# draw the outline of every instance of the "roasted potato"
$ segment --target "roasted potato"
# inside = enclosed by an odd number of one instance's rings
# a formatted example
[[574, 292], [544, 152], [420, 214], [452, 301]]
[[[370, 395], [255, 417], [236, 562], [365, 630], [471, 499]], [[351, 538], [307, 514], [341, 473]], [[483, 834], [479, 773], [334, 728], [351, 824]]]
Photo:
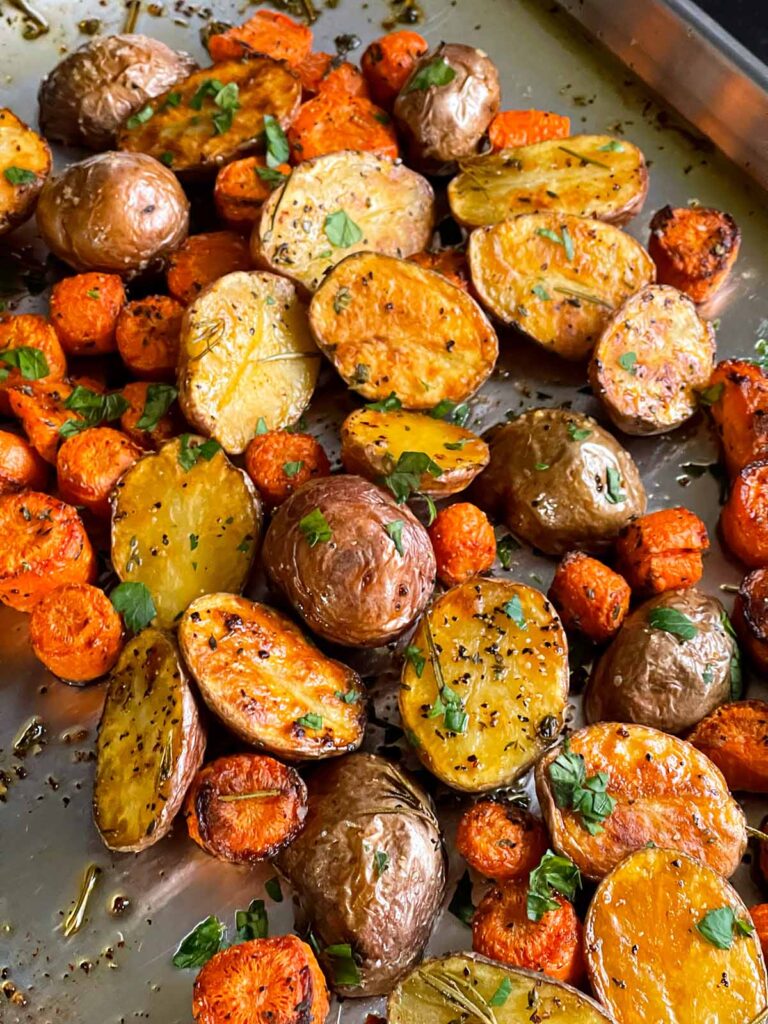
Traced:
[[323, 655], [288, 618], [273, 609], [230, 593], [209, 594], [191, 603], [179, 623], [179, 645], [205, 702], [241, 739], [290, 760], [335, 756], [356, 749], [362, 741], [366, 720], [362, 682], [352, 669]]
[[126, 120], [117, 135], [117, 149], [152, 155], [181, 175], [196, 176], [215, 172], [218, 167], [262, 145], [266, 114], [273, 117], [281, 127], [286, 127], [297, 111], [301, 96], [301, 86], [297, 75], [284, 63], [261, 54], [244, 59], [228, 60], [193, 72], [166, 92], [147, 103], [139, 114]]
[[52, 158], [50, 149], [46, 141], [6, 108], [0, 108], [0, 237], [25, 221], [32, 215], [40, 192], [51, 168]]
[[440, 274], [411, 262], [382, 254], [362, 252], [349, 257], [330, 271], [310, 303], [310, 324], [317, 343], [336, 368], [344, 381], [370, 402], [386, 399], [394, 389], [405, 409], [426, 410], [445, 400], [460, 402], [472, 395], [492, 373], [498, 354], [498, 338], [481, 309], [465, 291]]
[[428, 181], [404, 165], [368, 152], [343, 151], [329, 154], [299, 163], [284, 184], [274, 190], [266, 200], [251, 237], [251, 252], [257, 264], [294, 280], [309, 292], [314, 292], [329, 269], [354, 252], [373, 251], [404, 258], [423, 249], [430, 240], [434, 223], [434, 193]]
[[495, 224], [517, 214], [530, 213], [539, 210], [568, 213], [621, 225], [640, 212], [648, 190], [648, 172], [642, 152], [629, 141], [604, 135], [576, 135], [564, 140], [552, 140], [486, 154], [461, 161], [459, 174], [448, 185], [448, 196], [453, 217], [468, 228]]
[[695, 413], [698, 407], [698, 393], [707, 387], [713, 370], [715, 353], [715, 336], [712, 326], [698, 316], [694, 303], [676, 289], [661, 285], [650, 285], [627, 299], [605, 324], [595, 347], [589, 369], [590, 381], [593, 391], [603, 402], [610, 419], [625, 433], [642, 435], [662, 433], [681, 425]]
[[634, 722], [672, 733], [682, 733], [730, 697], [732, 682], [731, 667], [737, 649], [729, 633], [730, 625], [722, 605], [717, 599], [691, 588], [665, 592], [643, 603], [628, 616], [611, 644], [595, 664], [585, 693], [584, 710], [588, 721]]
[[578, 812], [557, 803], [557, 788], [550, 773], [554, 762], [565, 753], [563, 745], [547, 753], [536, 766], [536, 792], [554, 847], [560, 854], [571, 859], [585, 877], [598, 880], [606, 875], [627, 855], [648, 845], [678, 848], [726, 877], [734, 873], [746, 848], [745, 815], [739, 804], [731, 797], [728, 786], [719, 769], [691, 744], [645, 726], [607, 722], [585, 727], [569, 736], [568, 753], [583, 758], [586, 779], [603, 772], [607, 777], [607, 791], [615, 802], [612, 812], [601, 822], [602, 830], [594, 834], [586, 828]]
[[159, 40], [136, 34], [96, 36], [64, 58], [42, 81], [38, 94], [40, 128], [47, 138], [73, 146], [84, 146], [95, 151], [113, 148], [119, 126], [131, 116], [141, 115], [148, 101], [163, 93], [179, 80], [192, 72], [196, 65], [188, 54], [174, 51]]
[[48, 180], [41, 191], [36, 213], [37, 225], [44, 242], [54, 254], [78, 271], [100, 271], [129, 277], [153, 267], [185, 240], [188, 231], [189, 203], [175, 175], [160, 163], [148, 155], [110, 152], [96, 155], [74, 164]]
[[436, 568], [433, 551], [426, 530], [405, 505], [397, 505], [391, 495], [358, 476], [343, 475], [312, 479], [287, 499], [275, 513], [265, 537], [262, 558], [269, 580], [288, 600], [314, 632], [334, 642], [351, 647], [379, 646], [393, 639], [412, 624], [425, 607], [434, 586]]
[[346, 418], [341, 427], [341, 458], [347, 472], [361, 475], [375, 482], [390, 472], [405, 452], [423, 452], [441, 469], [439, 477], [426, 472], [421, 476], [417, 491], [433, 497], [444, 497], [463, 491], [487, 464], [490, 456], [487, 444], [467, 429], [434, 417], [400, 410], [380, 410], [365, 408], [354, 411]]
[[747, 574], [742, 581], [734, 603], [732, 621], [740, 643], [756, 670], [762, 674], [768, 674], [768, 568], [759, 568]]
[[418, 756], [433, 774], [454, 788], [470, 792], [481, 792], [512, 784], [554, 741], [562, 728], [568, 692], [568, 663], [566, 638], [556, 612], [543, 594], [531, 587], [511, 581], [478, 577], [455, 587], [438, 597], [417, 626], [403, 670], [399, 698], [401, 718]]
[[[308, 777], [309, 806], [304, 828], [296, 839], [278, 855], [276, 863], [294, 889], [299, 909], [298, 926], [308, 925], [316, 939], [321, 962], [336, 991], [343, 996], [368, 996], [386, 994], [420, 959], [444, 894], [445, 860], [440, 830], [425, 793], [398, 767], [372, 754], [355, 754], [324, 765]], [[345, 943], [351, 947], [352, 963], [343, 960], [344, 976], [332, 951]]]
[[271, 273], [241, 272], [230, 273], [209, 285], [187, 310], [182, 324], [178, 375], [179, 403], [188, 422], [202, 433], [216, 439], [228, 453], [242, 453], [253, 436], [260, 419], [271, 429], [279, 429], [296, 422], [310, 401], [316, 382], [321, 358], [309, 332], [306, 309], [299, 301], [292, 283]]
[[93, 799], [94, 818], [101, 838], [110, 849], [125, 852], [139, 852], [161, 839], [169, 830], [175, 815], [181, 806], [187, 789], [202, 762], [205, 746], [205, 734], [175, 641], [171, 634], [148, 627], [127, 643], [109, 678], [106, 697], [98, 732], [96, 770]]
[[748, 911], [732, 886], [713, 870], [677, 850], [645, 848], [628, 856], [601, 882], [590, 905], [585, 924], [585, 946], [590, 980], [594, 991], [619, 1024], [659, 1021], [687, 1024], [752, 1022], [768, 1004], [765, 967], [758, 940], [749, 927]]
[[231, 464], [216, 443], [186, 434], [163, 445], [158, 452], [148, 452], [128, 470], [117, 484], [112, 500], [111, 561], [120, 580], [143, 583], [151, 593], [157, 613], [156, 623], [162, 627], [171, 627], [196, 597], [216, 591], [239, 592], [246, 582], [258, 544], [262, 517], [260, 501], [247, 475]]
[[389, 998], [387, 1008], [389, 1024], [455, 1024], [459, 1020], [504, 1024], [520, 1024], [524, 1021], [549, 1022], [553, 1024], [615, 1024], [607, 1012], [593, 1000], [575, 988], [536, 972], [510, 967], [471, 953], [453, 953], [438, 959], [425, 960], [400, 982]]
[[649, 251], [657, 267], [659, 282], [676, 287], [698, 303], [705, 302], [715, 294], [725, 281], [735, 263], [740, 247], [741, 233], [734, 219], [727, 213], [714, 209], [697, 206], [677, 208], [666, 206], [654, 214], [650, 226]]
[[542, 212], [516, 217], [472, 232], [469, 242], [469, 260], [473, 284], [483, 305], [502, 322], [512, 324], [543, 346], [564, 358], [578, 360], [587, 357], [612, 312], [635, 292], [654, 281], [654, 263], [637, 241], [611, 224], [568, 214]]
[[598, 551], [607, 547], [631, 519], [645, 511], [646, 496], [640, 475], [631, 457], [610, 434], [589, 417], [564, 409], [552, 408], [527, 411], [511, 422], [500, 426], [489, 435], [491, 457], [489, 465], [476, 480], [473, 490], [476, 500], [489, 514], [501, 518], [515, 534], [547, 554], [560, 555], [573, 548]]
[[394, 113], [397, 126], [406, 141], [409, 163], [432, 174], [451, 173], [456, 160], [475, 154], [482, 136], [500, 107], [500, 88], [498, 70], [486, 53], [468, 45], [442, 43], [435, 51], [422, 57], [415, 65], [395, 101]]

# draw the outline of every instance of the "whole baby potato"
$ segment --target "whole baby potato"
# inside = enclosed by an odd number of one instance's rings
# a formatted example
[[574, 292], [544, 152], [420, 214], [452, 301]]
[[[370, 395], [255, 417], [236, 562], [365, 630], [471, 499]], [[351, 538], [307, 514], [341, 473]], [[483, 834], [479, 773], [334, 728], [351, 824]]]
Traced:
[[67, 144], [83, 146], [97, 151], [113, 147], [118, 128], [128, 117], [140, 111], [148, 100], [160, 95], [195, 68], [195, 61], [187, 54], [174, 51], [161, 41], [137, 34], [125, 34], [94, 38], [63, 59], [42, 81], [38, 95], [40, 128], [47, 138]]
[[500, 106], [500, 87], [497, 67], [483, 51], [466, 45], [444, 43], [418, 63], [395, 101], [394, 112], [398, 127], [407, 143], [410, 164], [428, 173], [438, 174], [450, 172], [455, 161], [474, 154], [483, 135]]
[[280, 506], [268, 529], [263, 548], [263, 562], [271, 583], [282, 592], [314, 632], [338, 644], [354, 647], [380, 646], [402, 633], [421, 614], [433, 590], [436, 571], [434, 553], [426, 530], [404, 504], [398, 506], [390, 494], [357, 475], [323, 477], [308, 481]]
[[98, 271], [130, 277], [161, 261], [164, 256], [183, 242], [188, 232], [189, 203], [175, 175], [160, 162], [143, 153], [106, 152], [68, 166], [63, 172], [47, 181], [40, 195], [36, 212], [38, 228], [45, 242], [54, 254], [79, 272]]

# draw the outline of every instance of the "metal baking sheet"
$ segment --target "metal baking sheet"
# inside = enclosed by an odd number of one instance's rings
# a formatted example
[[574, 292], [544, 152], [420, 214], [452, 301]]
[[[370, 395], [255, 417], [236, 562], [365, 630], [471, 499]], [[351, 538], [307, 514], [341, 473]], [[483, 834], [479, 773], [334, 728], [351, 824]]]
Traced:
[[[28, 650], [25, 616], [4, 608], [0, 613], [0, 775], [4, 793], [0, 807], [0, 1019], [3, 1024], [120, 1024], [141, 1020], [164, 1024], [189, 1023], [193, 972], [174, 970], [169, 960], [181, 937], [206, 915], [217, 914], [231, 925], [235, 910], [256, 897], [266, 898], [273, 934], [291, 929], [290, 900], [274, 905], [262, 888], [273, 871], [233, 867], [211, 859], [190, 842], [178, 820], [170, 836], [140, 855], [110, 855], [100, 843], [91, 820], [92, 752], [104, 688], [74, 689], [45, 674]], [[684, 77], [686, 96], [705, 96], [695, 72], [697, 46], [719, 46], [713, 58], [746, 107], [768, 102], [759, 85], [763, 67], [734, 59], [745, 54], [730, 38], [679, 23], [680, 13], [695, 11], [687, 0], [622, 2], [593, 0], [569, 4], [626, 61], [637, 58], [637, 69], [653, 86], [655, 93], [557, 6], [542, 0], [423, 0], [425, 19], [420, 29], [433, 44], [443, 40], [470, 42], [487, 50], [500, 67], [505, 106], [537, 106], [571, 114], [574, 130], [624, 133], [644, 150], [650, 165], [651, 187], [645, 209], [628, 229], [645, 243], [650, 216], [660, 205], [699, 201], [729, 210], [743, 230], [743, 248], [730, 286], [710, 315], [719, 319], [719, 355], [750, 354], [758, 336], [768, 336], [767, 261], [768, 209], [764, 192], [656, 96], [682, 97], [675, 85]], [[107, 0], [33, 0], [33, 6], [51, 22], [51, 32], [33, 41], [22, 40], [23, 18], [7, 0], [0, 1], [0, 101], [34, 124], [38, 80], [63, 54], [86, 39], [76, 27], [83, 18], [100, 18], [105, 33], [122, 29], [125, 5]], [[600, 415], [595, 402], [584, 391], [584, 370], [545, 356], [516, 337], [504, 335], [500, 362], [493, 378], [473, 402], [473, 426], [480, 430], [523, 408], [571, 402], [575, 408]], [[680, 502], [698, 511], [716, 538], [719, 483], [709, 468], [718, 454], [706, 425], [698, 419], [666, 437], [626, 441], [642, 472], [653, 509]], [[164, 0], [158, 5], [143, 4], [136, 28], [204, 58], [198, 32], [209, 17], [235, 21], [250, 10], [242, 0], [224, 0], [204, 6], [182, 0]], [[315, 26], [316, 47], [333, 51], [335, 36], [354, 33], [365, 43], [380, 32], [391, 11], [381, 0], [329, 0]], [[398, 747], [391, 655], [384, 651], [350, 657], [366, 674], [374, 719], [369, 745]], [[355, 402], [326, 372], [308, 422], [334, 455], [338, 455], [337, 424]], [[81, 931], [65, 939], [61, 926], [89, 863], [102, 869]], [[741, 569], [723, 556], [715, 540], [702, 586], [731, 604], [728, 589], [740, 580]], [[469, 947], [470, 931], [444, 910], [428, 950], [433, 953]], [[509, 570], [513, 577], [546, 588], [554, 563], [521, 550]], [[382, 1008], [382, 1000], [336, 1003], [328, 1020], [356, 1024]], [[36, 716], [44, 724], [45, 742], [24, 758], [13, 755], [14, 738]], [[448, 832], [461, 802], [457, 796], [432, 786]], [[709, 119], [712, 133], [743, 164], [750, 162]], [[749, 902], [757, 900], [744, 866], [736, 881]], [[636, 15], [634, 50], [618, 13]], [[233, 742], [215, 732], [208, 750], [214, 755]], [[757, 824], [763, 805], [751, 798], [745, 803], [751, 822]], [[729, 126], [748, 149], [747, 120]], [[464, 868], [453, 857], [448, 894]], [[711, 108], [725, 99], [718, 88], [708, 85]], [[708, 109], [685, 110], [706, 128]], [[9, 241], [3, 239], [0, 262], [7, 276]], [[130, 902], [122, 915], [112, 913], [116, 896]], [[645, 31], [652, 24], [672, 26], [666, 33]], [[42, 300], [24, 299], [17, 308], [31, 309]], [[750, 142], [766, 146], [764, 128]], [[719, 121], [728, 121], [728, 107], [719, 106]], [[418, 767], [408, 752], [401, 752], [405, 764]], [[25, 228], [15, 241], [33, 242]], [[573, 699], [572, 718], [578, 720], [578, 699]]]

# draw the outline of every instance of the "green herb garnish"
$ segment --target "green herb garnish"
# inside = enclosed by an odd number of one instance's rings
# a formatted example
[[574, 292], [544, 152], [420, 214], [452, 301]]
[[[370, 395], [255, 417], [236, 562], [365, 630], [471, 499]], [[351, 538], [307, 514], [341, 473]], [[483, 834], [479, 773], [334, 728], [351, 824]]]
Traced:
[[135, 635], [149, 625], [156, 615], [156, 610], [152, 596], [145, 584], [140, 582], [122, 582], [113, 589], [109, 596], [112, 604], [116, 611], [122, 615], [126, 628]]
[[559, 907], [559, 902], [553, 898], [553, 892], [557, 892], [569, 899], [573, 898], [581, 883], [580, 871], [569, 858], [556, 855], [549, 849], [544, 855], [538, 866], [530, 873], [527, 900], [527, 916], [529, 920], [539, 921], [544, 914]]
[[166, 414], [178, 395], [177, 389], [172, 385], [160, 383], [153, 383], [148, 385], [144, 407], [141, 415], [136, 423], [137, 429], [151, 431], [156, 428], [161, 418]]
[[330, 243], [337, 248], [347, 248], [359, 242], [363, 237], [363, 232], [359, 227], [348, 215], [345, 211], [340, 209], [326, 216], [324, 224], [324, 232]]
[[736, 936], [751, 936], [754, 930], [753, 924], [746, 919], [738, 918], [731, 907], [723, 907], [708, 911], [700, 921], [696, 923], [695, 928], [708, 942], [720, 949], [730, 949]]
[[600, 771], [593, 776], [587, 777], [584, 757], [580, 754], [574, 754], [570, 749], [570, 741], [565, 739], [562, 751], [548, 767], [548, 774], [554, 797], [558, 807], [571, 809], [580, 816], [582, 825], [592, 835], [600, 834], [603, 830], [602, 822], [612, 813], [616, 802], [607, 792], [608, 776]]
[[647, 617], [647, 621], [651, 628], [660, 630], [671, 634], [683, 641], [691, 640], [698, 634], [698, 628], [689, 616], [675, 608], [657, 607], [650, 610]]
[[395, 520], [385, 525], [385, 531], [393, 542], [396, 549], [399, 555], [404, 556], [404, 549], [402, 541], [402, 531], [405, 524], [403, 520]]
[[314, 510], [303, 517], [299, 522], [299, 528], [311, 549], [320, 543], [325, 543], [331, 540], [332, 535], [332, 531], [323, 513], [320, 508], [315, 508]]
[[438, 57], [416, 70], [403, 90], [403, 95], [415, 91], [425, 91], [431, 87], [441, 87], [453, 81], [456, 76], [456, 72], [443, 57]]

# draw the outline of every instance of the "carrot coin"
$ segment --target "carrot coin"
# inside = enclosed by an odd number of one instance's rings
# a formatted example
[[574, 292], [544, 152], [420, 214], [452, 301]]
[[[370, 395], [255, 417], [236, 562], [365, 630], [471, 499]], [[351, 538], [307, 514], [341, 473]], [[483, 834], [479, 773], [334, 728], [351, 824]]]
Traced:
[[[44, 381], [58, 380], [66, 374], [66, 357], [53, 327], [41, 316], [34, 314], [0, 315], [0, 412], [7, 415], [11, 408], [7, 392], [13, 387]], [[29, 351], [25, 356], [11, 354], [14, 349], [36, 350], [38, 354]]]
[[494, 151], [523, 146], [550, 140], [567, 138], [570, 134], [570, 119], [566, 116], [550, 112], [534, 110], [509, 110], [502, 111], [495, 115], [488, 128], [488, 137]]
[[438, 579], [447, 586], [452, 586], [463, 582], [476, 574], [490, 569], [496, 556], [496, 545], [494, 531], [485, 513], [471, 503], [464, 502], [451, 505], [441, 510], [428, 530], [436, 558]]
[[58, 587], [43, 596], [34, 606], [29, 624], [29, 636], [34, 653], [47, 669], [65, 681], [76, 683], [86, 683], [98, 679], [107, 673], [116, 662], [122, 649], [123, 631], [121, 618], [104, 592], [88, 583], [69, 583]]
[[541, 820], [524, 809], [489, 800], [481, 800], [466, 811], [459, 822], [456, 838], [456, 848], [472, 868], [481, 874], [498, 882], [524, 878], [537, 866], [547, 849], [548, 844], [547, 835]]
[[397, 159], [399, 152], [397, 137], [388, 115], [363, 96], [348, 96], [333, 92], [320, 94], [302, 105], [287, 132], [293, 164], [322, 155], [347, 150], [368, 151], [380, 156]]
[[284, 60], [290, 65], [298, 65], [310, 53], [312, 44], [312, 32], [308, 27], [293, 20], [285, 14], [261, 9], [242, 25], [231, 28], [223, 33], [212, 35], [209, 40], [208, 47], [211, 58], [215, 63], [247, 56], [252, 53], [264, 54], [278, 60]]
[[71, 383], [61, 381], [31, 381], [10, 390], [7, 394], [13, 414], [19, 418], [31, 445], [46, 462], [55, 464], [59, 445], [62, 440], [60, 429], [67, 421], [83, 419], [78, 413], [66, 408], [65, 403], [72, 393], [73, 387]]
[[566, 630], [578, 630], [595, 643], [599, 643], [608, 639], [618, 631], [629, 608], [631, 590], [625, 579], [601, 562], [581, 552], [575, 551], [566, 554], [558, 566], [548, 594], [558, 612]]
[[214, 191], [214, 200], [218, 214], [228, 225], [237, 230], [250, 229], [259, 218], [263, 204], [273, 189], [283, 182], [292, 169], [288, 164], [280, 164], [275, 168], [269, 168], [264, 156], [253, 156], [230, 162], [220, 169], [217, 175]]
[[116, 343], [121, 358], [130, 371], [138, 377], [153, 379], [174, 379], [179, 355], [180, 333], [184, 307], [172, 297], [158, 295], [130, 302], [122, 310], [117, 320]]
[[162, 443], [183, 432], [184, 424], [176, 403], [176, 389], [168, 384], [160, 382], [142, 382], [131, 382], [123, 388], [121, 393], [129, 404], [129, 408], [122, 414], [119, 421], [121, 429], [136, 445], [146, 450], [157, 450]]
[[0, 430], [0, 495], [8, 494], [23, 490], [40, 490], [45, 487], [48, 475], [48, 466], [36, 450], [22, 437], [9, 431]]
[[699, 722], [687, 740], [700, 750], [721, 770], [731, 790], [758, 793], [768, 793], [768, 703], [760, 700], [746, 700], [727, 703], [718, 708]]
[[167, 274], [167, 287], [172, 296], [184, 305], [188, 305], [195, 300], [207, 285], [231, 272], [248, 270], [251, 266], [248, 242], [238, 234], [230, 231], [218, 231], [188, 237], [184, 244], [170, 256]]
[[399, 30], [381, 37], [370, 44], [363, 54], [361, 61], [362, 72], [368, 83], [374, 102], [389, 110], [395, 99], [409, 77], [419, 59], [426, 54], [429, 48], [427, 41], [418, 33], [406, 30]]
[[631, 522], [621, 533], [616, 543], [617, 566], [634, 591], [644, 595], [658, 594], [668, 590], [694, 586], [701, 578], [703, 571], [702, 555], [710, 546], [705, 524], [699, 517], [685, 508], [676, 507], [647, 514]]
[[65, 278], [55, 284], [51, 292], [50, 307], [51, 320], [63, 348], [69, 355], [87, 355], [107, 353], [115, 350], [115, 332], [118, 316], [126, 300], [123, 282], [118, 275], [94, 272], [90, 272]]
[[57, 461], [57, 476], [59, 491], [62, 497], [73, 504], [83, 506], [95, 516], [106, 519], [110, 513], [109, 498], [113, 488], [124, 472], [139, 459], [143, 451], [121, 432], [109, 427], [91, 427], [65, 440], [59, 451]]
[[737, 558], [750, 568], [768, 567], [768, 460], [761, 460], [747, 465], [737, 476], [733, 482], [730, 493], [720, 515], [720, 527], [725, 544]]
[[246, 471], [268, 505], [275, 508], [300, 486], [312, 478], [330, 475], [330, 463], [324, 450], [317, 440], [310, 435], [281, 430], [268, 432], [255, 437], [249, 442], [245, 455]]
[[694, 302], [701, 303], [712, 297], [729, 275], [738, 255], [742, 235], [733, 218], [725, 212], [700, 206], [677, 208], [666, 206], [653, 215], [648, 250], [656, 265], [658, 281], [676, 288], [689, 296]]

